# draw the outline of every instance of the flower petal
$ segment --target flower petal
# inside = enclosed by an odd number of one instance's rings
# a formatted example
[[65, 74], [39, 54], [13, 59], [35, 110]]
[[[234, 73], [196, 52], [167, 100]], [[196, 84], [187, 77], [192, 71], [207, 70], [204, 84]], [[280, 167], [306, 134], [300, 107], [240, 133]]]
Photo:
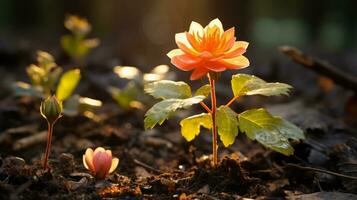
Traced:
[[224, 31], [223, 26], [221, 22], [217, 17], [216, 19], [212, 20], [205, 28], [205, 32], [207, 28], [208, 27], [212, 27], [217, 26], [220, 30], [222, 34]]
[[89, 170], [90, 170], [90, 169], [87, 164], [85, 159], [85, 155], [83, 155], [82, 158], [84, 167]]
[[112, 152], [113, 151], [109, 150], [104, 151], [106, 152], [108, 156], [112, 157]]
[[223, 65], [228, 69], [239, 69], [244, 68], [249, 66], [249, 61], [246, 57], [241, 55], [237, 57], [229, 59], [223, 59], [219, 61]]
[[167, 53], [167, 56], [171, 59], [175, 56], [181, 55], [185, 53], [180, 49], [174, 49], [172, 50], [171, 51]]
[[178, 47], [184, 52], [184, 53], [189, 54], [193, 56], [197, 56], [198, 54], [198, 53], [195, 49], [191, 48], [190, 48], [182, 43], [181, 42], [177, 42]]
[[245, 52], [249, 44], [248, 42], [244, 41], [236, 41], [231, 49], [225, 53], [224, 58], [228, 59], [231, 58], [241, 55]]
[[186, 33], [186, 35], [187, 39], [193, 48], [197, 51], [201, 51], [202, 49], [201, 45], [200, 47], [200, 42], [198, 41], [196, 36], [190, 33]]
[[230, 52], [225, 54], [224, 57], [226, 59], [230, 59], [241, 55], [245, 53], [246, 51], [246, 49], [244, 48], [238, 48]]
[[100, 151], [96, 153], [93, 158], [93, 163], [95, 170], [95, 177], [99, 179], [104, 179], [107, 175], [108, 174], [112, 164], [112, 160], [110, 156], [105, 152]]
[[176, 56], [171, 59], [171, 63], [177, 67], [178, 68], [184, 71], [189, 71], [195, 68], [200, 63], [202, 59], [193, 57], [186, 54], [184, 54], [182, 55]]
[[224, 51], [228, 50], [232, 48], [235, 42], [235, 31], [234, 27], [233, 27], [229, 29], [222, 34], [222, 36], [221, 41], [222, 45], [221, 47], [223, 51]]
[[196, 80], [200, 78], [209, 72], [209, 70], [203, 67], [198, 67], [200, 68], [196, 68], [193, 72], [190, 77], [190, 80]]
[[109, 173], [111, 173], [117, 168], [119, 161], [119, 159], [115, 157], [112, 159], [112, 163], [110, 168]]
[[102, 147], [97, 147], [94, 151], [93, 155], [94, 157], [96, 153], [101, 152], [105, 152], [105, 149]]
[[226, 68], [226, 67], [219, 62], [213, 61], [215, 62], [208, 62], [205, 64], [205, 68], [209, 69], [211, 71], [217, 72], [221, 72], [227, 69]]
[[189, 32], [190, 33], [194, 35], [196, 34], [200, 36], [202, 36], [204, 32], [204, 29], [201, 24], [198, 23], [194, 21], [192, 21], [190, 25]]
[[192, 47], [187, 39], [186, 34], [185, 32], [181, 32], [183, 33], [179, 33], [175, 34], [175, 38], [176, 44], [181, 43], [185, 45], [186, 47], [191, 48], [192, 48]]
[[93, 154], [94, 154], [92, 149], [90, 148], [88, 148], [83, 156], [83, 163], [86, 169], [91, 170], [89, 171], [94, 171], [95, 169], [93, 165]]
[[247, 49], [247, 48], [249, 44], [248, 42], [244, 41], [236, 41], [233, 46], [230, 50], [229, 52], [233, 51], [238, 48], [242, 48]]

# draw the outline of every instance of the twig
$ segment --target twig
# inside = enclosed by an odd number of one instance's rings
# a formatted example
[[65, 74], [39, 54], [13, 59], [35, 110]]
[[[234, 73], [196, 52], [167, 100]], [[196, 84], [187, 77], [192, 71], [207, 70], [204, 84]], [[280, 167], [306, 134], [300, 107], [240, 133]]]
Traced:
[[33, 145], [41, 142], [46, 141], [46, 137], [47, 133], [46, 131], [42, 131], [42, 132], [37, 133], [33, 135], [28, 136], [18, 140], [13, 144], [13, 149], [15, 150], [19, 150], [25, 148], [26, 148]]
[[202, 196], [206, 199], [215, 200], [219, 200], [219, 198], [217, 198], [208, 194], [202, 194]]
[[228, 107], [236, 101], [239, 97], [240, 96], [235, 96], [224, 106], [227, 107]]
[[211, 109], [203, 102], [201, 100], [200, 104], [208, 113], [212, 113]]
[[10, 139], [12, 135], [17, 135], [24, 134], [28, 133], [33, 134], [36, 132], [38, 125], [36, 124], [29, 124], [31, 125], [27, 125], [14, 128], [10, 128], [2, 132], [0, 132], [0, 143], [1, 143], [6, 140]]
[[287, 163], [284, 165], [291, 167], [299, 168], [300, 169], [305, 170], [309, 170], [316, 171], [332, 175], [337, 176], [344, 178], [355, 180], [357, 180], [357, 177], [353, 176], [351, 176], [347, 175], [334, 172], [322, 169], [310, 167], [302, 166], [295, 164], [291, 163]]
[[312, 70], [333, 80], [336, 83], [344, 87], [352, 90], [356, 92], [357, 92], [357, 77], [344, 72], [336, 67], [327, 62], [320, 59], [309, 56], [305, 54], [298, 49], [293, 47], [287, 46], [283, 46], [279, 48], [279, 51], [291, 58], [294, 61], [302, 65], [307, 68]]
[[152, 167], [136, 159], [133, 159], [134, 163], [135, 163], [141, 166], [157, 173], [161, 174], [164, 172], [160, 170]]

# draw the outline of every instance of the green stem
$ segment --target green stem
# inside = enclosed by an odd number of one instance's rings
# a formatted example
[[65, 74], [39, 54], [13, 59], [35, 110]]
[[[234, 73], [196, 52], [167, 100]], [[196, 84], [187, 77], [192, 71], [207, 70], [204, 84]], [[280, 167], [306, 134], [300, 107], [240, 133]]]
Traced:
[[50, 152], [51, 144], [52, 137], [53, 131], [54, 123], [49, 123], [48, 121], [48, 129], [47, 142], [45, 155], [43, 167], [45, 171], [46, 170], [48, 169], [48, 160]]
[[216, 101], [215, 82], [215, 77], [212, 77], [212, 73], [211, 75], [209, 72], [208, 77], [211, 88], [211, 107], [212, 125], [212, 142], [213, 160], [213, 165], [216, 166], [217, 166], [218, 162], [218, 149], [217, 138], [217, 134], [216, 115]]

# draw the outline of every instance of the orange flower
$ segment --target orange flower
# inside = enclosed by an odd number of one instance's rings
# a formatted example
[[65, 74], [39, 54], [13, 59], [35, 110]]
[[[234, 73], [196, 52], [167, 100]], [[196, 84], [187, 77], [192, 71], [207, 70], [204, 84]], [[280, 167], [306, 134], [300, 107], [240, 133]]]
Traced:
[[179, 49], [174, 49], [167, 54], [171, 59], [171, 63], [183, 71], [189, 71], [193, 70], [190, 79], [195, 80], [200, 78], [209, 72], [221, 72], [230, 69], [241, 69], [249, 66], [249, 60], [242, 55], [248, 46], [248, 42], [242, 41], [236, 41], [234, 27], [226, 31], [225, 32], [219, 19], [213, 19], [204, 29], [198, 22], [192, 22], [190, 26], [189, 32], [178, 33], [174, 36]]
[[94, 151], [90, 148], [88, 148], [83, 156], [83, 163], [86, 169], [90, 170], [93, 175], [98, 179], [104, 179], [107, 175], [111, 173], [117, 168], [120, 159], [116, 158], [117, 157], [112, 158], [112, 152], [101, 147], [97, 147]]

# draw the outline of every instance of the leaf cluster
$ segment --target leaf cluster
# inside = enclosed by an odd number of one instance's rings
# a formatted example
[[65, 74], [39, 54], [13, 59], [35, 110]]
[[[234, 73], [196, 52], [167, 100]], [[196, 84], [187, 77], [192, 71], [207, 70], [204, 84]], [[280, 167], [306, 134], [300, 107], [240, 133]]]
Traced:
[[61, 45], [63, 49], [72, 59], [76, 60], [80, 60], [84, 58], [91, 50], [99, 45], [100, 41], [96, 38], [92, 39], [88, 39], [86, 38], [89, 33], [91, 30], [91, 26], [89, 22], [85, 19], [74, 15], [69, 15], [66, 19], [64, 23], [64, 26], [69, 30], [71, 34], [67, 34], [61, 37]]
[[80, 69], [75, 69], [69, 70], [63, 73], [63, 69], [55, 63], [53, 56], [46, 52], [42, 51], [37, 51], [37, 64], [31, 64], [27, 69], [27, 73], [30, 79], [31, 84], [23, 82], [16, 82], [13, 87], [16, 96], [30, 96], [30, 97], [46, 99], [54, 92], [56, 96], [59, 101], [64, 101], [64, 108], [63, 113], [67, 115], [73, 116], [79, 114], [85, 113], [87, 111], [91, 111], [95, 108], [99, 107], [103, 104], [99, 100], [91, 99], [87, 97], [82, 97], [78, 95], [73, 95], [73, 94], [79, 83], [81, 76]]
[[[265, 108], [253, 109], [238, 113], [231, 109], [228, 104], [217, 108], [216, 115], [216, 123], [218, 134], [223, 144], [227, 147], [233, 144], [236, 138], [239, 133], [245, 133], [247, 137], [258, 142], [267, 147], [286, 155], [291, 155], [294, 151], [289, 141], [290, 139], [295, 140], [304, 139], [304, 135], [301, 129], [289, 122], [277, 116], [273, 116]], [[163, 80], [147, 84], [144, 91], [161, 101], [157, 103], [150, 109], [146, 113], [144, 122], [146, 129], [152, 128], [157, 124], [161, 125], [163, 122], [174, 114], [176, 110], [183, 108], [187, 108], [202, 101], [210, 95], [210, 85], [205, 85], [199, 88], [193, 96], [189, 85], [183, 82], [178, 82]], [[233, 99], [237, 99], [243, 96], [256, 95], [270, 96], [277, 95], [287, 95], [292, 86], [282, 83], [269, 83], [255, 76], [246, 74], [237, 74], [232, 76], [231, 84], [233, 96]], [[199, 135], [201, 127], [208, 129], [212, 129], [212, 112], [194, 115], [186, 118], [180, 121], [182, 135], [188, 141], [192, 141], [195, 137]]]
[[169, 71], [169, 67], [166, 65], [160, 65], [153, 68], [149, 73], [145, 73], [141, 72], [138, 68], [130, 66], [116, 66], [113, 70], [116, 75], [122, 80], [127, 82], [123, 88], [113, 87], [109, 87], [108, 90], [112, 97], [117, 103], [121, 108], [126, 109], [133, 109], [131, 108], [144, 109], [144, 103], [147, 99], [146, 95], [142, 92], [145, 84], [155, 81], [161, 80], [164, 78], [169, 77], [174, 78], [174, 74]]

